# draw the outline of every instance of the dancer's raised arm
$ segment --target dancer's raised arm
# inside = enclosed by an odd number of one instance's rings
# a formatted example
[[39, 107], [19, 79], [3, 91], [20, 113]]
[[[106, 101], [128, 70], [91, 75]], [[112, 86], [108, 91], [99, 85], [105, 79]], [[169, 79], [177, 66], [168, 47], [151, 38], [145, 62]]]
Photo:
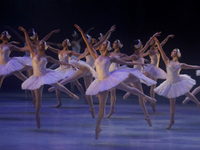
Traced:
[[25, 38], [23, 37], [16, 31], [11, 27], [9, 26], [4, 27], [10, 30], [16, 35], [17, 35], [18, 38], [24, 43], [25, 43]]
[[174, 38], [175, 35], [173, 34], [169, 35], [159, 44], [162, 46], [167, 42], [169, 38]]
[[111, 34], [116, 28], [116, 27], [114, 24], [107, 33], [103, 36], [99, 42], [93, 45], [94, 49], [97, 49], [105, 40], [109, 40], [108, 39], [111, 35]]
[[48, 45], [48, 49], [57, 54], [59, 54], [59, 53], [61, 50], [54, 48]]
[[94, 59], [97, 59], [98, 55], [96, 51], [92, 46], [87, 40], [86, 36], [81, 28], [76, 24], [74, 26], [78, 29], [82, 36], [84, 41], [85, 41], [85, 42], [90, 53]]
[[19, 28], [23, 33], [24, 31], [26, 41], [28, 45], [30, 52], [32, 56], [32, 59], [35, 55], [35, 52], [30, 40], [27, 32], [23, 27], [19, 26]]
[[139, 52], [144, 53], [149, 46], [151, 42], [154, 38], [155, 37], [156, 37], [160, 36], [161, 32], [156, 32], [147, 42], [143, 48], [143, 49]]
[[160, 43], [156, 37], [154, 37], [154, 40], [155, 42], [158, 46], [158, 48], [161, 54], [163, 60], [166, 66], [168, 66], [169, 62], [169, 58], [168, 58], [163, 50], [161, 45], [160, 44]]

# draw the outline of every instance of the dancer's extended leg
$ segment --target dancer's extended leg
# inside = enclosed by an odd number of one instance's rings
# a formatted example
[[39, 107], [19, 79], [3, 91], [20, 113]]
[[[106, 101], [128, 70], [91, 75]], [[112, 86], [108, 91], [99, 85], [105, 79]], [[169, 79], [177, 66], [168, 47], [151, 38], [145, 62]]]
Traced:
[[176, 108], [176, 98], [172, 98], [174, 99], [170, 99], [170, 122], [167, 128], [168, 129], [170, 129], [175, 122], [174, 119]]

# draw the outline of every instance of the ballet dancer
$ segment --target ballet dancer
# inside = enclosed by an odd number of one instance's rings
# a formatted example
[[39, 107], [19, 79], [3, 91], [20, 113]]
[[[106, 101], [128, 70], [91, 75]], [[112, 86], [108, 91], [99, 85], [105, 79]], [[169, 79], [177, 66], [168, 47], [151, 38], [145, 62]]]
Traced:
[[[127, 55], [120, 52], [120, 48], [124, 47], [123, 46], [123, 45], [120, 40], [116, 39], [118, 40], [115, 40], [112, 46], [112, 48], [111, 48], [109, 40], [108, 43], [109, 41], [107, 48], [109, 52], [113, 47], [114, 51], [110, 53], [109, 54], [110, 57], [114, 57], [119, 59], [123, 57], [127, 56]], [[110, 89], [110, 111], [108, 115], [105, 117], [109, 118], [114, 112], [115, 114], [115, 110], [114, 108], [116, 100], [116, 89], [112, 89], [111, 91]], [[109, 66], [109, 71], [111, 72], [120, 67], [120, 65], [116, 63], [111, 63], [110, 68]], [[102, 35], [100, 32], [100, 39]]]
[[[94, 59], [90, 54], [87, 48], [86, 48], [84, 52], [75, 60], [71, 60], [70, 63], [74, 65], [75, 67], [79, 68], [77, 72], [71, 76], [67, 78], [62, 80], [60, 83], [63, 85], [68, 84], [66, 83], [72, 82], [78, 79], [83, 77], [84, 78], [84, 82], [86, 89], [87, 89], [93, 80], [93, 76], [94, 76], [95, 76], [95, 72], [93, 68], [95, 67], [94, 63]], [[107, 32], [98, 43], [95, 44], [94, 44], [94, 40], [93, 38], [92, 40], [91, 36], [87, 36], [87, 39], [90, 44], [93, 44], [95, 45], [93, 45], [94, 49], [98, 49], [101, 44], [107, 39], [110, 34], [110, 32]], [[91, 95], [86, 95], [86, 98], [90, 106], [89, 112], [90, 111], [93, 118], [95, 118], [95, 109], [93, 104], [93, 100]], [[52, 87], [47, 91], [51, 92], [55, 90], [55, 87]], [[86, 62], [79, 60], [83, 58], [86, 58]], [[93, 73], [93, 75], [91, 74]]]
[[[103, 53], [99, 56], [96, 51], [89, 42], [88, 42], [86, 37], [81, 28], [77, 25], [74, 26], [78, 29], [82, 36], [85, 42], [90, 53], [93, 57], [95, 59], [95, 63], [97, 74], [97, 78], [91, 83], [86, 92], [86, 95], [97, 95], [98, 93], [99, 103], [99, 110], [97, 122], [95, 132], [96, 135], [95, 138], [98, 139], [99, 135], [102, 130], [100, 127], [103, 118], [105, 113], [105, 108], [106, 102], [108, 95], [109, 90], [113, 88], [119, 89], [130, 92], [133, 94], [140, 96], [147, 100], [152, 102], [156, 102], [157, 101], [153, 98], [147, 96], [135, 88], [133, 87], [128, 86], [124, 83], [135, 80], [139, 80], [138, 79], [139, 76], [143, 75], [142, 73], [136, 70], [128, 69], [119, 69], [112, 72], [109, 72], [109, 67], [112, 62], [125, 65], [142, 65], [144, 64], [133, 62], [125, 62], [118, 59], [114, 57], [110, 57], [108, 56], [107, 47], [107, 42], [103, 42], [103, 44], [101, 45], [99, 50]], [[108, 31], [112, 32], [115, 30], [115, 26], [112, 26], [110, 30]]]
[[0, 39], [2, 42], [0, 45], [0, 54], [1, 58], [0, 59], [0, 90], [2, 85], [2, 84], [5, 77], [13, 74], [14, 75], [21, 80], [24, 81], [27, 79], [20, 71], [21, 70], [25, 67], [24, 66], [23, 62], [18, 59], [18, 57], [9, 57], [10, 53], [15, 50], [17, 51], [28, 52], [29, 50], [27, 49], [18, 47], [14, 45], [8, 43], [8, 41], [11, 37], [7, 31], [3, 31], [1, 34]]
[[187, 74], [181, 75], [179, 74], [182, 68], [183, 69], [200, 69], [200, 66], [190, 65], [184, 63], [180, 63], [178, 60], [181, 56], [180, 50], [176, 48], [171, 53], [172, 60], [169, 59], [166, 55], [162, 48], [162, 47], [157, 38], [154, 38], [154, 40], [161, 54], [161, 56], [166, 66], [167, 74], [167, 79], [157, 87], [154, 90], [156, 94], [169, 98], [170, 104], [170, 122], [168, 126], [167, 125], [167, 129], [170, 129], [175, 122], [174, 119], [176, 108], [175, 104], [176, 102], [176, 98], [182, 95], [186, 95], [188, 97], [199, 106], [200, 106], [200, 103], [193, 94], [189, 92], [192, 87], [196, 84], [196, 81], [191, 78], [190, 76], [186, 75]]
[[49, 69], [46, 69], [46, 66], [47, 62], [57, 63], [61, 65], [66, 65], [72, 67], [73, 69], [77, 69], [70, 64], [64, 62], [58, 61], [49, 56], [46, 56], [45, 53], [45, 49], [48, 47], [44, 41], [40, 41], [37, 46], [37, 51], [39, 52], [35, 52], [35, 49], [31, 43], [30, 39], [29, 39], [27, 31], [22, 27], [19, 27], [19, 28], [23, 33], [24, 31], [26, 41], [28, 45], [32, 57], [33, 71], [33, 75], [27, 79], [27, 80], [22, 83], [22, 89], [25, 89], [34, 90], [36, 99], [35, 107], [36, 111], [36, 117], [37, 127], [40, 128], [41, 126], [40, 119], [39, 115], [41, 107], [42, 97], [43, 90], [44, 84], [48, 84], [53, 86], [57, 88], [59, 90], [68, 94], [74, 99], [78, 101], [79, 97], [72, 93], [66, 88], [62, 85], [57, 82], [62, 79], [62, 74], [53, 70]]
[[[62, 43], [62, 45], [63, 49], [61, 50], [48, 46], [48, 49], [57, 54], [58, 54], [58, 56], [59, 60], [67, 63], [71, 63], [69, 61], [72, 55], [76, 56], [76, 57], [81, 55], [73, 51], [70, 51], [68, 47], [69, 46], [71, 46], [71, 42], [70, 44], [69, 39], [65, 39]], [[61, 66], [54, 70], [63, 74], [63, 79], [67, 77], [69, 77], [73, 75], [78, 70], [74, 70], [70, 67], [65, 65], [59, 65]], [[83, 97], [85, 100], [86, 101], [88, 100], [85, 98], [85, 94], [82, 86], [78, 81], [79, 80], [75, 80], [73, 83], [75, 84], [81, 93]], [[59, 108], [62, 104], [61, 100], [61, 96], [60, 96], [61, 94], [59, 90], [56, 90], [56, 94], [58, 102], [58, 104], [53, 107], [55, 108]]]
[[[200, 86], [199, 86], [195, 88], [192, 92], [193, 95], [195, 95], [200, 92]], [[183, 104], [185, 104], [190, 101], [190, 98], [188, 97], [187, 96], [183, 102]], [[197, 76], [200, 76], [200, 70], [197, 70], [196, 73]]]
[[[152, 40], [150, 43], [150, 48], [147, 52], [143, 54], [143, 58], [144, 57], [148, 55], [149, 55], [151, 62], [150, 60], [150, 64], [148, 64], [148, 65], [144, 67], [143, 72], [146, 76], [154, 80], [155, 81], [157, 81], [157, 79], [166, 79], [167, 77], [167, 75], [165, 71], [160, 68], [159, 67], [160, 58], [160, 54], [157, 48], [156, 47], [155, 42]], [[155, 94], [154, 89], [156, 88], [156, 84], [155, 84], [151, 86], [150, 91], [150, 96], [154, 98], [155, 98]], [[162, 46], [167, 42], [169, 38], [173, 38], [175, 36], [173, 35], [169, 35], [161, 42], [161, 46]], [[154, 112], [156, 112], [156, 103], [152, 103], [150, 104]]]

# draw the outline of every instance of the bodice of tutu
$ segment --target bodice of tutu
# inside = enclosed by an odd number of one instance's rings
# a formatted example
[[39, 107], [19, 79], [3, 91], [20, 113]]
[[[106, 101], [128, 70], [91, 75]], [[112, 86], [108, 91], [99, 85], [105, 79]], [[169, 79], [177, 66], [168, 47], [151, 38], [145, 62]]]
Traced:
[[5, 46], [1, 47], [0, 48], [0, 65], [3, 64], [7, 63], [10, 59], [9, 54], [10, 56], [10, 51], [9, 47]]
[[152, 64], [157, 67], [158, 67], [160, 59], [160, 55], [158, 51], [156, 54], [152, 55], [150, 55], [151, 63]]
[[79, 53], [80, 53], [80, 51], [81, 47], [79, 43], [75, 41], [72, 41], [73, 44], [72, 49], [74, 52]]
[[[134, 65], [134, 69], [136, 69], [142, 72], [143, 68], [141, 65]], [[135, 61], [135, 62], [144, 63], [144, 58], [142, 57], [138, 57], [140, 58]]]
[[91, 56], [93, 55], [88, 55], [84, 58], [86, 58], [86, 63], [89, 64], [93, 69], [95, 66], [95, 61], [93, 57]]
[[[67, 54], [61, 55], [59, 53], [58, 57], [60, 61], [67, 63], [69, 63], [69, 60], [70, 58]], [[60, 65], [61, 69], [65, 69], [70, 67], [71, 66], [64, 65]]]
[[[116, 63], [112, 62], [109, 68], [109, 70], [110, 72], [118, 68], [119, 66], [120, 68], [120, 65]], [[116, 56], [115, 58], [119, 59], [120, 57], [121, 56]]]
[[32, 61], [33, 67], [33, 75], [36, 76], [41, 76], [45, 74], [46, 74], [46, 70], [47, 60], [45, 57], [43, 57], [39, 59], [36, 57], [34, 57]]
[[108, 59], [103, 59], [102, 61], [97, 58], [95, 62], [96, 69], [97, 75], [98, 80], [104, 80], [108, 75], [109, 77], [109, 68], [111, 64], [110, 60]]
[[169, 64], [166, 69], [167, 71], [167, 79], [170, 83], [174, 83], [180, 81], [180, 77], [179, 74], [181, 69], [180, 64], [173, 66], [170, 64]]

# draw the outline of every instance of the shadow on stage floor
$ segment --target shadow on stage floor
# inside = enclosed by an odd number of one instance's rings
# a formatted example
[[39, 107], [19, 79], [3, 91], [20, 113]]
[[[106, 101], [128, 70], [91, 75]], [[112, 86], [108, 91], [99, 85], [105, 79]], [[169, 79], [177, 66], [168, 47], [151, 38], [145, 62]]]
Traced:
[[[190, 102], [184, 105], [180, 104], [185, 97], [178, 98], [177, 103], [177, 109], [175, 119], [176, 122], [173, 127], [168, 131], [166, 128], [169, 122], [169, 103], [168, 99], [157, 96], [157, 112], [153, 114], [149, 102], [146, 105], [152, 121], [153, 126], [149, 127], [139, 106], [137, 97], [132, 95], [126, 100], [122, 99], [124, 93], [117, 93], [117, 98], [115, 110], [116, 111], [109, 119], [104, 118], [102, 122], [102, 131], [98, 140], [95, 140], [95, 130], [96, 118], [92, 118], [89, 111], [89, 107], [80, 96], [80, 101], [75, 101], [65, 94], [62, 95], [63, 104], [61, 108], [53, 108], [57, 101], [54, 93], [44, 93], [43, 98], [41, 112], [41, 129], [37, 129], [35, 119], [35, 110], [33, 106], [31, 98], [25, 99], [24, 93], [15, 91], [11, 92], [1, 91], [0, 96], [1, 97], [0, 104], [0, 150], [42, 150], [46, 149], [51, 150], [77, 150], [81, 149], [94, 150], [116, 150], [120, 149], [147, 150], [151, 149], [156, 150], [188, 150], [199, 149], [199, 144], [200, 138], [199, 134], [200, 126], [200, 118], [199, 116], [200, 110], [194, 103]], [[93, 96], [97, 118], [98, 111], [98, 99]], [[106, 107], [106, 115], [108, 114], [110, 101], [108, 99]]]

